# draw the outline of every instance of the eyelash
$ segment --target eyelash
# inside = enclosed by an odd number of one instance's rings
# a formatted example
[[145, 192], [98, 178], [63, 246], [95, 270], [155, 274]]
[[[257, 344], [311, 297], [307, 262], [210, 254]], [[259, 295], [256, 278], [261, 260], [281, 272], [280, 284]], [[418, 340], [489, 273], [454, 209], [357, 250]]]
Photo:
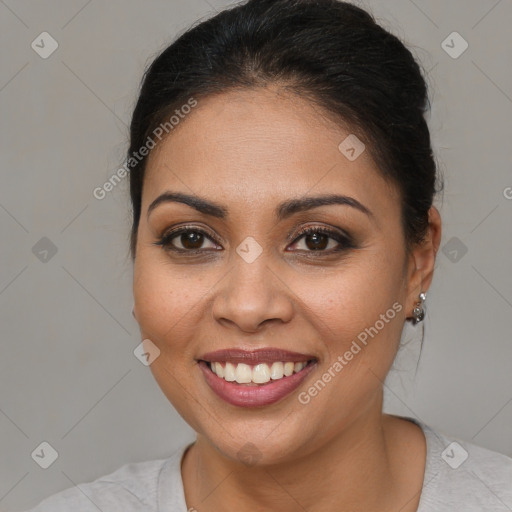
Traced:
[[[340, 244], [337, 248], [326, 250], [307, 250], [309, 251], [297, 250], [301, 252], [316, 254], [319, 256], [342, 252], [355, 248], [352, 238], [337, 231], [320, 226], [310, 226], [300, 229], [293, 241], [292, 245], [296, 243], [305, 236], [312, 234], [321, 234], [326, 235]], [[172, 240], [185, 233], [197, 233], [203, 235], [216, 244], [220, 245], [213, 235], [203, 229], [192, 226], [184, 226], [163, 234], [157, 241], [153, 242], [154, 245], [160, 246], [166, 251], [177, 253], [181, 255], [187, 255], [191, 256], [207, 252], [212, 252], [216, 249], [210, 249], [206, 250], [202, 249], [183, 249], [177, 248], [172, 245]], [[291, 252], [297, 252], [296, 250]]]

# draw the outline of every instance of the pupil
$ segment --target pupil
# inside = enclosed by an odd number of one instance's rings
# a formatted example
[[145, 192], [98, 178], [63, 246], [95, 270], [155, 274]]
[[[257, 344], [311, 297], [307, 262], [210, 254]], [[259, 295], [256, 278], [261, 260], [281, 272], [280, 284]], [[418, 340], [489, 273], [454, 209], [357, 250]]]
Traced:
[[[306, 238], [306, 243], [309, 249], [314, 250], [323, 249], [327, 246], [328, 242], [327, 241], [328, 237], [326, 235], [319, 233], [314, 233], [316, 234], [307, 235]], [[314, 244], [312, 246], [308, 243], [307, 242], [308, 239], [315, 239], [316, 241], [312, 243]], [[323, 239], [319, 243], [319, 238]]]
[[188, 233], [181, 234], [181, 239], [182, 245], [186, 248], [191, 249], [195, 249], [200, 248], [203, 242], [203, 235], [199, 233], [193, 232]]

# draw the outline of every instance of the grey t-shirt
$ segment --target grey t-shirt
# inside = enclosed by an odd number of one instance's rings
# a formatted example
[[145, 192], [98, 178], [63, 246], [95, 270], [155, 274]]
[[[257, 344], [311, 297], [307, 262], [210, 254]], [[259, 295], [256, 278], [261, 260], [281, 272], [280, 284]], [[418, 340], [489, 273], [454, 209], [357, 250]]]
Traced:
[[[451, 438], [413, 418], [404, 417], [422, 427], [426, 437], [427, 451], [423, 487], [417, 512], [451, 512], [455, 511], [474, 512], [512, 512], [512, 459], [504, 455], [455, 438]], [[28, 512], [123, 512], [190, 512], [203, 510], [202, 503], [186, 505], [180, 469], [182, 457], [188, 445], [183, 446], [169, 458], [126, 464], [113, 472], [94, 481], [73, 487], [45, 499]]]

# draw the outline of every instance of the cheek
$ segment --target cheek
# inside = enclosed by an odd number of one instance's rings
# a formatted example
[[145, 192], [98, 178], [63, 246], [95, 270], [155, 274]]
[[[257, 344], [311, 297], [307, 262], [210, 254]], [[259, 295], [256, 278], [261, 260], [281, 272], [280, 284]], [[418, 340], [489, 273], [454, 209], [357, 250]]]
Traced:
[[195, 365], [194, 358], [194, 335], [197, 331], [197, 307], [200, 299], [206, 292], [196, 280], [184, 276], [179, 272], [171, 271], [170, 266], [145, 254], [141, 250], [138, 254], [134, 267], [133, 294], [142, 339], [148, 339], [158, 347], [160, 354], [149, 367], [155, 380], [164, 394], [185, 420], [196, 430], [200, 428], [190, 403], [190, 384], [187, 380], [191, 373], [191, 367]]
[[[332, 362], [349, 351], [356, 341], [353, 351], [358, 353], [348, 357], [352, 360], [347, 366], [350, 372], [356, 372], [371, 368], [381, 375], [385, 374], [393, 360], [403, 326], [404, 317], [402, 275], [401, 261], [396, 256], [394, 261], [376, 250], [362, 254], [344, 267], [314, 283], [302, 280], [301, 284], [293, 285], [298, 296], [306, 298], [304, 312], [316, 326], [317, 330], [322, 333], [322, 339], [328, 358]], [[362, 347], [359, 352], [357, 346]]]
[[[321, 338], [327, 357], [321, 366], [315, 380], [311, 381], [309, 386], [301, 390], [300, 403], [321, 417], [326, 436], [333, 435], [338, 431], [340, 423], [360, 413], [362, 409], [372, 403], [394, 360], [404, 321], [404, 310], [401, 300], [401, 267], [398, 261], [390, 262], [381, 253], [380, 257], [369, 255], [322, 279], [323, 286], [302, 283], [296, 294], [307, 299], [303, 314], [308, 314]], [[313, 437], [316, 422], [311, 415], [305, 421], [310, 423]]]
[[186, 279], [178, 272], [171, 272], [171, 267], [146, 257], [141, 251], [135, 264], [133, 293], [138, 322], [142, 337], [150, 339], [160, 350], [159, 364], [172, 359], [173, 364], [167, 366], [174, 372], [181, 357], [190, 355], [186, 353], [194, 347], [190, 343], [190, 339], [195, 330], [197, 307], [200, 298], [204, 293], [199, 282], [195, 280]]
[[392, 306], [394, 302], [402, 298], [403, 290], [401, 272], [401, 267], [396, 264], [388, 264], [381, 255], [373, 261], [369, 258], [362, 258], [358, 261], [323, 277], [321, 281], [311, 282], [302, 280], [303, 284], [296, 283], [292, 286], [303, 297], [307, 297], [306, 303], [316, 315], [333, 327], [334, 332], [352, 331], [358, 327], [371, 325]]

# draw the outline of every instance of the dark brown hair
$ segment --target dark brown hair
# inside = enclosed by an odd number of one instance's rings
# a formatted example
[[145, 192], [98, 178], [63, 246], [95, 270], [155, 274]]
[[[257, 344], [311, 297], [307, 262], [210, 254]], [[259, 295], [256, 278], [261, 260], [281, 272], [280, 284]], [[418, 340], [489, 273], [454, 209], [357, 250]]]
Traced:
[[[273, 83], [284, 84], [287, 90], [309, 100], [347, 127], [363, 141], [383, 176], [397, 185], [401, 194], [403, 228], [407, 249], [424, 239], [428, 225], [428, 212], [436, 192], [437, 167], [431, 147], [430, 135], [424, 115], [429, 104], [426, 84], [419, 66], [411, 53], [399, 39], [378, 25], [370, 13], [350, 3], [334, 0], [249, 0], [227, 9], [189, 29], [155, 58], [144, 74], [138, 99], [131, 121], [129, 156], [143, 147], [154, 130], [192, 97], [196, 100], [238, 88], [255, 88]], [[147, 157], [134, 161], [130, 174], [130, 191], [133, 215], [130, 250], [133, 259], [135, 255], [145, 168]]]

